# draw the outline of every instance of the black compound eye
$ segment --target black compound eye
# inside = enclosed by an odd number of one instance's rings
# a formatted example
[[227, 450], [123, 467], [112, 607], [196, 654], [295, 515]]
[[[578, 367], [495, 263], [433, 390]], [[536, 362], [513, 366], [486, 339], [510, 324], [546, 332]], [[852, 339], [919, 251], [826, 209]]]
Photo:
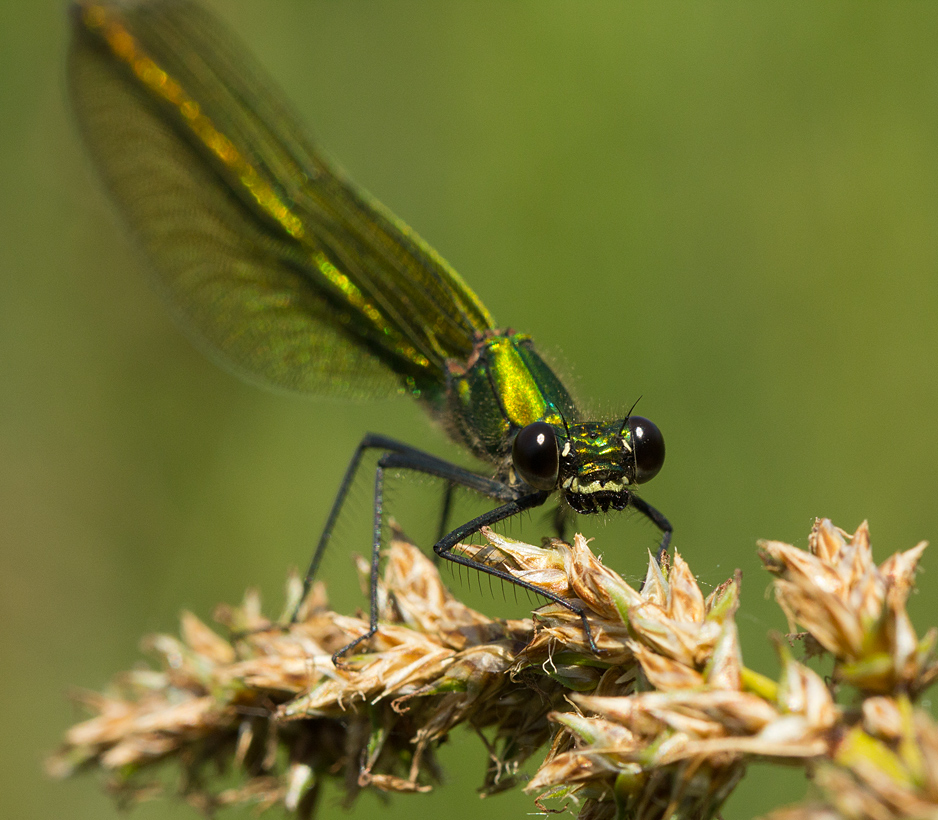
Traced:
[[663, 466], [665, 458], [665, 446], [662, 434], [658, 427], [646, 418], [632, 415], [629, 419], [629, 426], [636, 470], [634, 481], [638, 484], [646, 482], [653, 478]]
[[526, 483], [538, 490], [552, 490], [556, 485], [559, 467], [559, 458], [556, 434], [551, 426], [544, 422], [534, 422], [521, 429], [515, 437], [512, 448], [512, 457], [514, 469]]

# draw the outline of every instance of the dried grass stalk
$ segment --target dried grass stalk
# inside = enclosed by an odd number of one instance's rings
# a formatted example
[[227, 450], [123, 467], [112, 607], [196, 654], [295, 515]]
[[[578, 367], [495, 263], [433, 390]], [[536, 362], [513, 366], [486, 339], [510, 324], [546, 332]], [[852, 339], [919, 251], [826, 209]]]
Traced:
[[[490, 752], [481, 792], [488, 795], [518, 784], [523, 764], [543, 746], [547, 753], [525, 788], [539, 803], [556, 799], [585, 818], [711, 818], [755, 759], [803, 766], [815, 779], [813, 801], [774, 813], [772, 819], [938, 817], [938, 726], [914, 702], [937, 675], [934, 628], [918, 639], [905, 608], [924, 543], [875, 566], [865, 523], [852, 536], [820, 520], [811, 534], [808, 552], [769, 540], [759, 545], [780, 606], [813, 652], [831, 653], [835, 671], [829, 683], [793, 656], [787, 642], [774, 638], [782, 661], [781, 680], [772, 680], [743, 666], [735, 617], [741, 601], [739, 572], [705, 598], [681, 555], [662, 568], [650, 559], [644, 585], [637, 591], [595, 557], [582, 537], [537, 548], [486, 531], [487, 546], [466, 545], [464, 551], [585, 606], [599, 654], [591, 652], [578, 615], [558, 605], [542, 607], [529, 619], [501, 622], [469, 609], [445, 590], [433, 564], [398, 535], [391, 544], [379, 593], [382, 626], [366, 648], [336, 669], [330, 655], [367, 630], [366, 620], [329, 611], [323, 585], [316, 585], [297, 623], [284, 627], [263, 617], [257, 594], [215, 612], [226, 638], [186, 612], [180, 638], [161, 635], [147, 639], [145, 647], [160, 659], [160, 669], [134, 670], [119, 676], [106, 693], [77, 696], [97, 715], [71, 728], [47, 768], [61, 778], [92, 767], [108, 773], [110, 786], [123, 801], [155, 796], [169, 761], [182, 773], [175, 786], [191, 804], [207, 812], [232, 804], [280, 805], [302, 817], [310, 816], [325, 780], [338, 780], [349, 803], [364, 787], [385, 792], [425, 792], [439, 780], [436, 747], [458, 723], [474, 728]], [[300, 588], [293, 578], [287, 599]]]

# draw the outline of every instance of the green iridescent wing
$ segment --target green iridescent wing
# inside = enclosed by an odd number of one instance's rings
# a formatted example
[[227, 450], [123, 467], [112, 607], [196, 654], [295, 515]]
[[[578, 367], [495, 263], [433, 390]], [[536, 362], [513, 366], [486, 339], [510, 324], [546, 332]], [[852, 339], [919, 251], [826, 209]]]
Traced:
[[159, 285], [185, 327], [230, 368], [264, 385], [315, 394], [387, 395], [403, 388], [422, 389], [442, 384], [446, 358], [467, 359], [474, 334], [493, 328], [492, 317], [460, 277], [410, 229], [344, 179], [316, 151], [274, 84], [219, 22], [196, 3], [177, 0], [78, 4], [74, 9], [75, 31], [69, 66], [70, 90], [82, 129], [96, 164], [154, 269]]

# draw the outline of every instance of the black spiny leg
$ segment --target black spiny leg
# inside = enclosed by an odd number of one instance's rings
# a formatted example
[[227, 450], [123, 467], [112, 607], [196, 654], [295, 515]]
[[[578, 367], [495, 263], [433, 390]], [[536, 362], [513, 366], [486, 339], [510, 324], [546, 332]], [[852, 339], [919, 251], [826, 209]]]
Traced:
[[662, 533], [662, 537], [656, 555], [656, 562], [660, 565], [662, 557], [668, 550], [673, 529], [672, 526], [666, 517], [654, 507], [648, 504], [639, 497], [632, 495], [630, 501], [630, 505], [639, 512], [648, 518]]
[[[417, 449], [383, 437], [367, 437], [360, 445], [342, 483], [327, 524], [331, 529], [360, 460], [361, 452], [367, 447], [377, 447], [386, 451], [379, 459], [375, 475], [374, 520], [371, 565], [371, 606], [369, 630], [333, 655], [333, 660], [338, 666], [340, 657], [360, 643], [369, 639], [377, 631], [378, 615], [377, 593], [383, 519], [383, 485], [385, 472], [390, 469], [410, 470], [442, 479], [452, 486], [463, 486], [492, 499], [502, 501], [513, 499], [517, 496], [517, 492], [504, 483], [482, 476]], [[315, 572], [328, 539], [328, 530], [321, 539], [310, 569]], [[304, 592], [311, 583], [312, 576], [308, 574]], [[478, 569], [482, 566], [469, 561], [470, 566]], [[380, 444], [394, 444], [393, 448], [389, 446], [381, 447]]]
[[562, 597], [537, 586], [521, 580], [498, 568], [478, 563], [453, 551], [455, 545], [486, 527], [513, 516], [525, 510], [540, 506], [549, 498], [550, 492], [538, 491], [520, 497], [477, 517], [451, 532], [434, 546], [434, 552], [441, 557], [458, 564], [469, 567], [529, 590], [560, 605], [579, 616], [591, 650], [598, 655], [599, 651], [593, 638], [584, 607], [577, 605]]
[[452, 551], [458, 543], [486, 527], [543, 504], [552, 494], [547, 491], [538, 491], [524, 494], [504, 483], [477, 474], [414, 448], [407, 447], [385, 453], [379, 460], [376, 474], [375, 493], [375, 520], [371, 570], [372, 585], [370, 622], [368, 631], [334, 654], [333, 659], [337, 664], [342, 655], [376, 633], [378, 624], [377, 597], [377, 577], [380, 560], [383, 486], [384, 472], [390, 469], [409, 470], [437, 477], [456, 485], [465, 487], [493, 499], [505, 502], [500, 506], [475, 518], [450, 532], [434, 545], [434, 552], [437, 556], [529, 590], [540, 596], [563, 606], [580, 617], [591, 649], [598, 653], [583, 607], [577, 605], [556, 594], [516, 578], [506, 571], [474, 561]]
[[[303, 583], [302, 595], [290, 622], [296, 621], [300, 606], [306, 599], [340, 512], [366, 449], [383, 450], [375, 474], [374, 519], [371, 564], [371, 611], [368, 631], [333, 655], [333, 660], [338, 664], [341, 656], [376, 633], [378, 622], [377, 592], [383, 519], [383, 493], [385, 472], [390, 469], [408, 470], [439, 478], [447, 482], [439, 532], [445, 532], [452, 507], [452, 497], [456, 486], [464, 487], [503, 504], [438, 538], [434, 548], [435, 556], [506, 581], [559, 604], [580, 617], [590, 647], [595, 653], [599, 652], [592, 635], [584, 608], [542, 588], [518, 579], [506, 571], [474, 561], [453, 551], [456, 545], [483, 528], [544, 504], [551, 495], [549, 491], [523, 492], [500, 481], [482, 476], [393, 439], [369, 433], [358, 445], [341, 483]], [[655, 524], [663, 534], [657, 555], [658, 563], [669, 546], [672, 528], [667, 519], [656, 509], [634, 495], [630, 504]], [[562, 507], [553, 516], [554, 528], [560, 537], [564, 536], [570, 516]]]
[[446, 481], [441, 512], [436, 537], [437, 541], [441, 540], [445, 534], [449, 531], [449, 522], [453, 503], [456, 484], [452, 481]]
[[331, 508], [325, 525], [304, 578], [301, 595], [289, 621], [290, 625], [297, 621], [300, 609], [305, 602], [332, 534], [340, 512], [360, 466], [363, 455], [366, 450], [375, 449], [386, 451], [398, 451], [410, 449], [408, 445], [382, 435], [366, 434], [357, 446], [344, 475]]

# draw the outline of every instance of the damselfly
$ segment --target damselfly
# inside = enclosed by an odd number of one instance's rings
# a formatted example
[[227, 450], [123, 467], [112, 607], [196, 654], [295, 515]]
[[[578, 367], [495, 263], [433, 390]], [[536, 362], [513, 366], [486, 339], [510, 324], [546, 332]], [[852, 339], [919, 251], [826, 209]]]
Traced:
[[472, 472], [391, 438], [368, 433], [356, 447], [304, 580], [306, 596], [364, 452], [377, 449], [372, 553], [370, 630], [337, 656], [373, 635], [377, 626], [376, 594], [382, 530], [384, 478], [390, 469], [424, 473], [490, 498], [497, 506], [448, 532], [443, 528], [433, 550], [440, 557], [525, 587], [580, 614], [592, 645], [584, 614], [575, 602], [519, 580], [494, 565], [478, 563], [455, 549], [460, 542], [484, 528], [558, 497], [563, 510], [586, 514], [633, 508], [651, 520], [662, 533], [658, 557], [667, 549], [672, 527], [664, 516], [636, 495], [633, 488], [657, 475], [666, 455], [660, 430], [647, 419], [631, 415], [608, 421], [585, 421], [568, 391], [524, 334], [501, 329], [462, 278], [409, 228], [336, 172], [313, 146], [273, 82], [214, 17], [191, 0], [144, 0], [108, 3], [85, 0], [76, 5], [69, 75], [72, 98], [84, 136], [99, 170], [150, 263], [173, 310], [200, 343], [235, 371], [261, 384], [319, 395], [380, 396], [406, 392], [418, 399], [431, 415], [442, 419], [450, 436], [491, 467], [488, 475]]

